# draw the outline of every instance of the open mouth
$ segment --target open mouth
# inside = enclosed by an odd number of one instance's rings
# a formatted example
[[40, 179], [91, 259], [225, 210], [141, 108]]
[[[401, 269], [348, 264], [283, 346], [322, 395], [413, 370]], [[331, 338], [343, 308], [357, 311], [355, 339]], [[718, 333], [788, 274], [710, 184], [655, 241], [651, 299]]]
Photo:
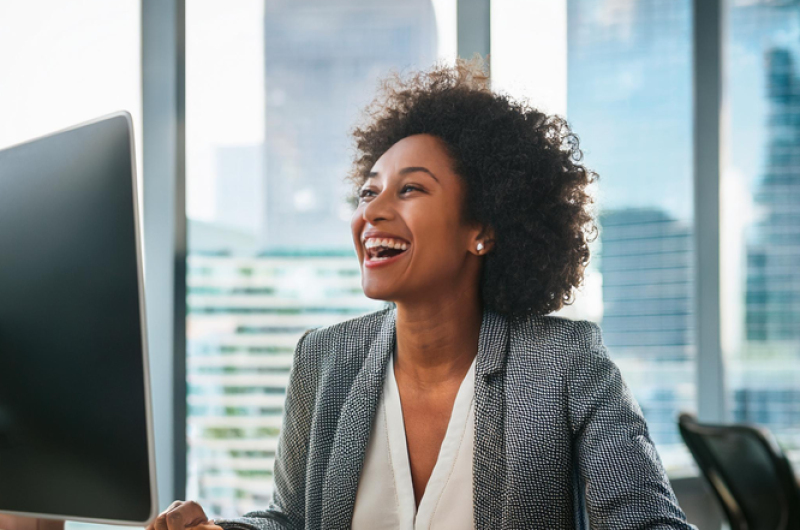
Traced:
[[383, 249], [378, 251], [368, 251], [367, 256], [372, 261], [379, 261], [389, 259], [396, 256], [406, 251], [402, 250], [392, 249]]
[[368, 239], [365, 243], [366, 254], [367, 260], [375, 262], [386, 261], [398, 256], [407, 251], [410, 245], [405, 242], [397, 240], [392, 240]]

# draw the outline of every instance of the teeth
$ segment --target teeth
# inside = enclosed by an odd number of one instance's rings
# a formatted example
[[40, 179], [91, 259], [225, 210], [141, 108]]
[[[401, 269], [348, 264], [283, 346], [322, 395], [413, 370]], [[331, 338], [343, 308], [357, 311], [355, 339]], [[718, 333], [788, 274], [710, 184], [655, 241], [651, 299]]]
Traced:
[[392, 239], [388, 239], [368, 238], [365, 243], [365, 248], [370, 249], [380, 247], [404, 250], [408, 249], [408, 244], [404, 242], [398, 240]]

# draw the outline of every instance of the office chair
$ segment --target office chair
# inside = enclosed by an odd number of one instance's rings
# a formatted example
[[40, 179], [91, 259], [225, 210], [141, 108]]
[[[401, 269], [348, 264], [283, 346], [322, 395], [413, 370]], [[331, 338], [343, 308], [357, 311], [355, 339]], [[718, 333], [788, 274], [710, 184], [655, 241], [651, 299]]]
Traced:
[[698, 423], [693, 415], [682, 413], [679, 418], [679, 429], [682, 437], [725, 511], [732, 530], [800, 530], [800, 487], [789, 462], [768, 429], [748, 424], [712, 425]]

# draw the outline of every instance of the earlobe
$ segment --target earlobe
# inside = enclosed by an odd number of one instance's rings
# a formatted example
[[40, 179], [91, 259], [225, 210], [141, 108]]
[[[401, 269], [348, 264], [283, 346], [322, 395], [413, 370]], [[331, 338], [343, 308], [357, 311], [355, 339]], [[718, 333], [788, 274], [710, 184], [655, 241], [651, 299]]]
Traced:
[[481, 240], [476, 243], [476, 254], [480, 256], [488, 254], [492, 250], [493, 246], [493, 240]]
[[489, 227], [485, 227], [481, 232], [478, 237], [479, 238], [476, 247], [479, 254], [482, 255], [487, 253], [492, 250], [494, 241], [494, 233], [493, 229]]
[[486, 254], [491, 250], [494, 239], [493, 238], [494, 233], [491, 228], [479, 225], [474, 226], [478, 231], [475, 235], [472, 245], [475, 253], [480, 256]]

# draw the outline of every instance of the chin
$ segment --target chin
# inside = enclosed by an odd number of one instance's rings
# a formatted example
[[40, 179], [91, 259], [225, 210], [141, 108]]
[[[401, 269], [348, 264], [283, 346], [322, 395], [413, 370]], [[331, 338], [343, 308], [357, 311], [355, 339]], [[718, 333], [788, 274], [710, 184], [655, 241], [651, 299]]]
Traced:
[[362, 286], [362, 290], [367, 298], [389, 302], [394, 298], [393, 294], [387, 289], [381, 289], [374, 286], [370, 287], [366, 287]]
[[391, 296], [380, 292], [375, 292], [364, 290], [365, 297], [375, 300], [381, 300], [387, 302], [392, 301]]

